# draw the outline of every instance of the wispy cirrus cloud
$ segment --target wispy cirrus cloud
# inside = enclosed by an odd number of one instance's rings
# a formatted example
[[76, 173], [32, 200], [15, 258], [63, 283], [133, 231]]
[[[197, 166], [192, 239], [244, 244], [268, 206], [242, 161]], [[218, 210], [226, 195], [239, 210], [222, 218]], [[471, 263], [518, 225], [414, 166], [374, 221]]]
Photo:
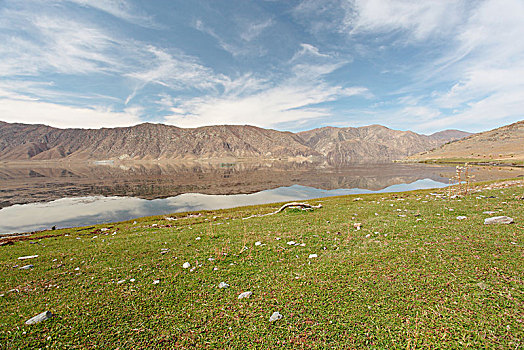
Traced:
[[[146, 27], [150, 27], [155, 28], [159, 27], [152, 17], [141, 12], [131, 3], [125, 0], [54, 0], [60, 2], [68, 2], [76, 4], [80, 6], [92, 8], [109, 14], [115, 17], [131, 23]], [[54, 1], [52, 0], [45, 0], [48, 1]]]
[[352, 0], [348, 1], [342, 1], [341, 5], [345, 11], [344, 19], [340, 29], [352, 35], [362, 33], [389, 33], [402, 30], [409, 40], [423, 40], [433, 35], [439, 35], [447, 32], [455, 27], [462, 20], [464, 1], [460, 0], [448, 0], [415, 2], [408, 0]]
[[183, 127], [194, 127], [212, 124], [245, 124], [247, 119], [250, 124], [262, 127], [274, 127], [291, 123], [306, 123], [313, 119], [332, 116], [332, 112], [329, 107], [319, 105], [343, 98], [355, 96], [369, 98], [373, 96], [367, 88], [358, 86], [346, 87], [327, 83], [323, 77], [339, 68], [346, 63], [320, 51], [312, 45], [302, 44], [297, 52], [289, 62], [291, 75], [279, 82], [257, 81], [251, 90], [231, 90], [215, 96], [201, 97], [177, 102], [172, 104], [170, 110], [174, 114], [166, 116], [166, 122]]
[[347, 97], [368, 94], [367, 89], [362, 87], [345, 88], [320, 83], [302, 85], [297, 82], [287, 82], [275, 87], [244, 96], [223, 96], [207, 98], [196, 98], [176, 104], [171, 110], [173, 114], [165, 117], [165, 122], [182, 127], [195, 127], [213, 124], [246, 124], [246, 120], [251, 125], [263, 127], [275, 127], [281, 124], [292, 122], [298, 123], [332, 115], [329, 108], [316, 106], [321, 103], [332, 101], [342, 97]]
[[[520, 78], [524, 71], [524, 45], [521, 39], [524, 34], [524, 2], [517, 0], [486, 0], [474, 2], [463, 0], [452, 0], [417, 2], [403, 0], [333, 0], [321, 4], [309, 0], [305, 0], [295, 10], [295, 15], [307, 16], [318, 12], [323, 25], [312, 23], [312, 32], [327, 31], [345, 33], [349, 39], [356, 41], [355, 54], [362, 55], [371, 60], [378, 60], [389, 50], [400, 47], [412, 50], [432, 46], [433, 50], [425, 50], [428, 54], [408, 69], [401, 72], [393, 70], [394, 74], [406, 76], [409, 80], [400, 90], [390, 93], [391, 98], [402, 97], [395, 100], [387, 101], [387, 96], [383, 96], [387, 106], [366, 111], [380, 119], [384, 115], [394, 116], [392, 120], [412, 123], [412, 128], [419, 131], [429, 131], [447, 127], [468, 127], [474, 132], [522, 119], [524, 108], [521, 102], [524, 98], [524, 81]], [[356, 38], [370, 38], [370, 44], [366, 44]], [[343, 17], [333, 9], [337, 7], [343, 11]], [[378, 48], [375, 43], [382, 43]]]
[[123, 111], [115, 111], [108, 108], [98, 107], [76, 107], [53, 103], [32, 100], [16, 99], [0, 99], [0, 113], [3, 121], [15, 123], [44, 124], [51, 125], [56, 127], [69, 128], [73, 127], [82, 128], [117, 127], [135, 125], [141, 122], [140, 116], [142, 111], [138, 108], [129, 108]]

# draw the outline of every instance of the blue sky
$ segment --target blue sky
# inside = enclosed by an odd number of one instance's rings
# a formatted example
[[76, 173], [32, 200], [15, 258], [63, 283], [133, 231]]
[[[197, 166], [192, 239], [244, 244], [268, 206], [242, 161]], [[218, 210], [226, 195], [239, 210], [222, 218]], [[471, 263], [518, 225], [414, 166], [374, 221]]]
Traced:
[[282, 130], [298, 131], [324, 126], [355, 126], [381, 124], [391, 128], [426, 133], [452, 128], [476, 132], [490, 129], [524, 119], [524, 0], [428, 0], [422, 1], [390, 0], [256, 0], [149, 0], [0, 0], [0, 120], [10, 122], [41, 123], [59, 127], [95, 128], [133, 125], [147, 121], [190, 127], [217, 124], [247, 124]]

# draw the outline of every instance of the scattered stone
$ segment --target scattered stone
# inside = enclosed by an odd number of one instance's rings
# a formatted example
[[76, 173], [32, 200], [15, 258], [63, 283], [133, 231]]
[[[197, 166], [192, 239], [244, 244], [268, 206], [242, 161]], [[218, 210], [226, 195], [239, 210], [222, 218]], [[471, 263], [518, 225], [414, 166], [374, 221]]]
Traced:
[[81, 269], [78, 267], [73, 270], [78, 271]]
[[308, 257], [309, 259], [316, 258], [319, 256], [316, 254], [310, 254]]
[[109, 228], [101, 228], [100, 231], [105, 232], [105, 231], [109, 231]]
[[301, 243], [300, 245], [301, 247], [305, 247], [307, 245], [305, 243]]
[[256, 243], [255, 241], [255, 246], [259, 246], [262, 245], [262, 242], [258, 241]]
[[47, 311], [45, 311], [31, 318], [24, 323], [27, 325], [31, 325], [39, 323], [46, 320], [47, 320], [54, 316], [53, 315], [51, 312]]
[[275, 312], [270, 316], [269, 321], [272, 322], [276, 321], [282, 318], [284, 316], [282, 315], [278, 312]]
[[133, 282], [137, 281], [133, 278], [132, 278], [128, 281]]
[[496, 217], [487, 218], [484, 220], [484, 224], [510, 224], [514, 222], [513, 218], [511, 218], [507, 216], [498, 216]]
[[483, 214], [492, 215], [492, 214], [496, 214], [498, 212], [494, 211], [484, 211]]
[[468, 218], [465, 216], [457, 216], [456, 219], [459, 220], [464, 220]]
[[295, 242], [293, 241], [289, 241], [288, 240], [287, 245], [295, 245]]
[[360, 230], [362, 225], [361, 223], [354, 223], [354, 225], [353, 225], [356, 230]]
[[18, 257], [18, 260], [24, 260], [36, 258], [39, 256], [37, 255], [33, 255], [29, 256], [26, 256]]
[[480, 282], [476, 284], [480, 289], [485, 290], [489, 287], [488, 285], [483, 282]]
[[34, 266], [31, 264], [27, 265], [26, 265], [19, 268], [19, 269], [24, 270], [28, 270], [33, 268]]
[[192, 267], [191, 266], [189, 262], [186, 262], [181, 266], [185, 269]]
[[152, 283], [154, 284], [152, 285], [156, 285], [160, 283], [160, 280], [158, 279], [156, 281], [155, 279]]
[[117, 281], [117, 284], [121, 284], [125, 282], [127, 280], [124, 279], [122, 280]]
[[201, 240], [201, 237], [196, 237], [196, 240]]
[[228, 288], [229, 286], [230, 285], [224, 282], [219, 282], [221, 283], [217, 286], [222, 289], [223, 288]]
[[245, 292], [241, 293], [238, 297], [238, 299], [249, 298], [253, 293], [250, 291]]

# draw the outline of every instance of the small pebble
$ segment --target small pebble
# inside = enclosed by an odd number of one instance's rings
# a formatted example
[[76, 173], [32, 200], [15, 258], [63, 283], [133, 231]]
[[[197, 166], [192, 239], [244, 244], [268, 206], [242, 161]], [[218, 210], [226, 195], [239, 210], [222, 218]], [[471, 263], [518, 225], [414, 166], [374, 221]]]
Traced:
[[238, 299], [249, 298], [253, 293], [251, 291], [247, 291], [242, 293], [238, 296]]
[[282, 315], [278, 312], [275, 312], [270, 316], [269, 321], [272, 322], [276, 321], [282, 318], [284, 316]]

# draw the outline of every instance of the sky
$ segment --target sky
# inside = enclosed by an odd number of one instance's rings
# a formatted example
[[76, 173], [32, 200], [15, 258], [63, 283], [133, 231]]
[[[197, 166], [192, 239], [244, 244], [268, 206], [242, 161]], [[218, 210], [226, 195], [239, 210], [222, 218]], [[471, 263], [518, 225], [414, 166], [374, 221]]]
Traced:
[[473, 132], [484, 131], [524, 119], [524, 0], [518, 0], [231, 0], [0, 0], [0, 121], [50, 125], [57, 127], [95, 128], [128, 126], [146, 122], [162, 123], [185, 127], [224, 124], [246, 124], [279, 130], [298, 131], [326, 126], [351, 127], [379, 124], [395, 129], [427, 133], [448, 129], [458, 129]]

